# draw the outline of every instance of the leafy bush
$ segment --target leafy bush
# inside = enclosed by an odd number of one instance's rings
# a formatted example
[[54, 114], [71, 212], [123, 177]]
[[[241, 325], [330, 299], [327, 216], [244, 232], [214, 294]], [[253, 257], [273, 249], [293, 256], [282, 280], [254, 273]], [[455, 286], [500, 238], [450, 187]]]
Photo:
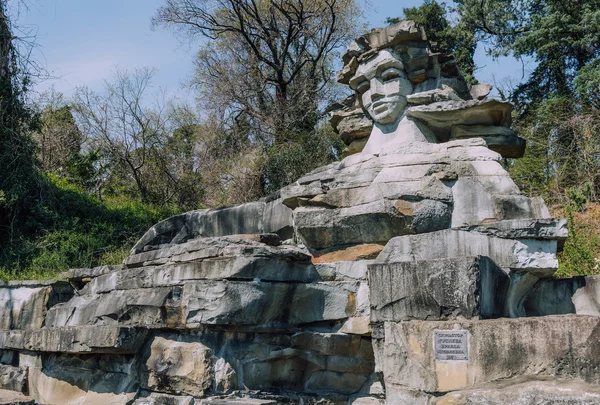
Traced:
[[556, 212], [556, 216], [566, 216], [569, 221], [569, 236], [564, 247], [564, 251], [559, 254], [559, 269], [555, 276], [559, 278], [566, 278], [578, 275], [591, 275], [600, 273], [599, 265], [600, 257], [600, 204], [588, 204], [585, 209], [578, 211], [569, 206]]
[[21, 225], [29, 232], [24, 232], [10, 244], [3, 244], [0, 251], [0, 279], [31, 279], [54, 278], [61, 272], [69, 268], [88, 267], [104, 264], [116, 264], [122, 261], [136, 241], [153, 224], [177, 212], [171, 208], [156, 208], [120, 197], [110, 197], [102, 201], [90, 195], [64, 179], [52, 175], [48, 177], [52, 191], [52, 199], [45, 205], [41, 206]]

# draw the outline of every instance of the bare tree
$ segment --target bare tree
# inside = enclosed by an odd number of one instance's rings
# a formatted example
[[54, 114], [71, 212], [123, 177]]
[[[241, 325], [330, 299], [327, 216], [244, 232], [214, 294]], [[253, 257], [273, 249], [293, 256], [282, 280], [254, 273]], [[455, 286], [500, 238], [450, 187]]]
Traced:
[[52, 88], [42, 94], [36, 104], [41, 118], [41, 128], [32, 135], [37, 144], [38, 148], [38, 157], [44, 171], [64, 174], [68, 164], [80, 151], [82, 144], [84, 140], [83, 135], [75, 123], [72, 113], [72, 106], [69, 105], [62, 94]]
[[141, 69], [132, 74], [122, 70], [117, 70], [113, 82], [106, 82], [105, 94], [98, 94], [86, 87], [78, 88], [75, 98], [78, 120], [82, 129], [96, 148], [103, 151], [106, 158], [121, 165], [125, 171], [134, 181], [142, 201], [149, 201], [147, 180], [142, 173], [155, 153], [159, 153], [168, 136], [169, 116], [166, 103], [158, 102], [151, 107], [146, 104], [145, 96], [148, 91], [153, 72], [147, 69]]
[[250, 118], [257, 133], [275, 135], [275, 141], [284, 141], [286, 131], [308, 120], [313, 127], [318, 119], [315, 115], [324, 86], [332, 83], [331, 58], [335, 51], [348, 43], [355, 33], [360, 8], [355, 0], [166, 0], [165, 5], [159, 9], [153, 21], [155, 26], [165, 26], [177, 28], [190, 37], [201, 37], [208, 40], [198, 56], [198, 81], [206, 95], [216, 99], [219, 110], [231, 122], [243, 115]]

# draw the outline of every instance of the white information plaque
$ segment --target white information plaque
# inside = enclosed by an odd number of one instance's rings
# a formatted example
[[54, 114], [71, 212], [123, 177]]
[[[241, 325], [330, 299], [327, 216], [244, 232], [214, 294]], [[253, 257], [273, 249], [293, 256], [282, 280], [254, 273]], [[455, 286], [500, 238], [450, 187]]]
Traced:
[[468, 332], [465, 330], [434, 330], [434, 351], [436, 360], [444, 361], [469, 360], [468, 345]]

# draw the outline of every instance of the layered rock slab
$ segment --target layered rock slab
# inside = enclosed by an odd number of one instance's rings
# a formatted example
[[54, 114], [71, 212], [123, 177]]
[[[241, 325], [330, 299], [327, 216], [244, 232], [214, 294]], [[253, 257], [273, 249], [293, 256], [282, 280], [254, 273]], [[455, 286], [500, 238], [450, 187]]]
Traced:
[[430, 405], [473, 405], [477, 404], [500, 405], [520, 405], [541, 404], [564, 405], [591, 405], [600, 403], [600, 390], [598, 386], [583, 384], [578, 381], [547, 381], [542, 380], [522, 383], [495, 388], [486, 388], [462, 391], [447, 394], [440, 398], [432, 399]]
[[[582, 380], [590, 384], [600, 384], [600, 363], [595, 353], [599, 350], [598, 333], [600, 329], [600, 319], [595, 317], [570, 315], [520, 319], [434, 321], [386, 322], [379, 335], [375, 350], [378, 370], [383, 373], [386, 387], [433, 392], [446, 392], [475, 387], [496, 381], [520, 376], [525, 379], [536, 379], [543, 376]], [[466, 360], [439, 361], [434, 348], [434, 335], [436, 331], [464, 331], [467, 337], [468, 352]]]
[[437, 320], [453, 319], [460, 317], [469, 319], [488, 318], [496, 318], [503, 315], [505, 303], [504, 298], [509, 288], [510, 278], [490, 258], [480, 256], [478, 257], [462, 257], [458, 259], [445, 259], [424, 261], [377, 264], [369, 264], [369, 281], [371, 308], [371, 320], [376, 323], [389, 321], [428, 320], [432, 321]]

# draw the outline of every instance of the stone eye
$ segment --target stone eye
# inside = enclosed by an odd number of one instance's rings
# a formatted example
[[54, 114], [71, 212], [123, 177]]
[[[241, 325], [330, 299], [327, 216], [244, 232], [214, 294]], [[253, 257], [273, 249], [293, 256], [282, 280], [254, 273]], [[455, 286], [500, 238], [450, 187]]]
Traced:
[[383, 81], [387, 81], [395, 79], [400, 77], [401, 73], [399, 69], [395, 68], [388, 68], [383, 72], [381, 76]]
[[363, 81], [356, 86], [356, 91], [361, 94], [362, 94], [367, 91], [370, 87], [370, 86], [369, 82], [365, 81]]

